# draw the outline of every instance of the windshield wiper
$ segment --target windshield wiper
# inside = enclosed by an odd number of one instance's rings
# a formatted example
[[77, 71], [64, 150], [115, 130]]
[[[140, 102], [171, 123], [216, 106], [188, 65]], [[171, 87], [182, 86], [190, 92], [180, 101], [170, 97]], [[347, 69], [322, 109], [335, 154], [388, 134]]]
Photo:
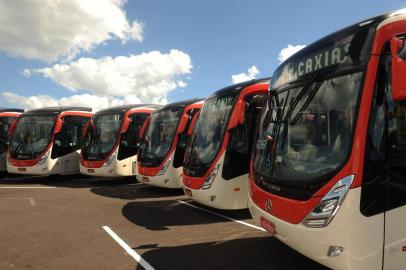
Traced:
[[[34, 159], [35, 155], [35, 154], [33, 146], [31, 142], [31, 140], [30, 142], [27, 138], [27, 141], [30, 147], [32, 156]], [[28, 135], [27, 136], [28, 138]]]
[[92, 147], [97, 146], [100, 151], [100, 147], [99, 142], [98, 142], [101, 136], [101, 129], [98, 129], [96, 132], [95, 136], [94, 137], [94, 138], [89, 145], [89, 149], [94, 148]]
[[300, 117], [300, 116], [303, 112], [309, 105], [312, 101], [317, 92], [322, 84], [322, 82], [318, 82], [312, 90], [312, 91], [309, 95], [309, 97], [308, 97], [303, 105], [293, 118], [290, 123], [290, 125], [295, 125], [295, 124]]
[[20, 142], [19, 141], [14, 151], [11, 152], [14, 152], [16, 154], [18, 154], [21, 147], [22, 146], [25, 144], [26, 139], [27, 135], [25, 136], [24, 136]]
[[295, 99], [293, 102], [293, 103], [289, 108], [282, 122], [285, 122], [290, 116], [299, 103], [299, 102], [305, 94], [311, 87], [316, 79], [318, 79], [321, 75], [321, 73], [317, 73], [310, 79], [302, 89], [299, 94]]
[[[302, 89], [301, 91], [290, 107], [283, 120], [283, 122], [287, 120], [289, 118], [293, 111], [296, 107], [301, 99], [311, 87], [314, 83], [316, 80], [320, 80], [328, 74], [333, 72], [340, 68], [340, 64], [336, 64], [314, 74], [312, 78], [308, 81]], [[309, 96], [305, 103], [302, 107], [300, 111], [302, 111], [307, 107], [306, 103], [310, 103], [313, 97], [315, 97], [311, 95], [316, 93], [321, 84], [317, 86]], [[308, 99], [311, 98], [310, 100]]]

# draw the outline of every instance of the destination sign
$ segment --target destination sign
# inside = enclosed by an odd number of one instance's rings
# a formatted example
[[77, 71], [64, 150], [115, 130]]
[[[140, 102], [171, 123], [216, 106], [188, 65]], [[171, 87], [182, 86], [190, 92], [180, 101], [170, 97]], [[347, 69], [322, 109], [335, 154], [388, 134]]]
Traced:
[[297, 78], [313, 72], [319, 69], [321, 69], [341, 63], [346, 57], [348, 53], [348, 49], [350, 44], [349, 43], [343, 46], [329, 48], [322, 51], [318, 51], [318, 52], [298, 61], [289, 64], [288, 67], [289, 81], [298, 79]]
[[306, 55], [302, 57], [298, 58], [293, 56], [291, 60], [288, 59], [285, 63], [280, 73], [277, 77], [273, 83], [273, 88], [276, 88], [280, 86], [289, 82], [294, 81], [301, 77], [316, 71], [322, 69], [336, 65], [347, 61], [347, 57], [350, 48], [351, 42], [354, 36], [350, 35], [343, 39], [332, 42], [325, 46], [316, 49], [310, 52]]

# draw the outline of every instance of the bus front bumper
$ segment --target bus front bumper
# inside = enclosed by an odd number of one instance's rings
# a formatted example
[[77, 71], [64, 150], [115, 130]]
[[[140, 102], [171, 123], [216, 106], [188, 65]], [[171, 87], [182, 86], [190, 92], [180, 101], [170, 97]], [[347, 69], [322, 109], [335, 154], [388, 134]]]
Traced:
[[183, 168], [182, 167], [178, 168], [173, 168], [175, 167], [170, 166], [166, 171], [164, 175], [158, 176], [159, 175], [153, 176], [151, 176], [137, 175], [137, 179], [139, 182], [153, 186], [164, 188], [177, 189], [182, 188], [182, 172]]
[[199, 203], [213, 208], [225, 210], [230, 210], [247, 209], [247, 188], [248, 176], [244, 175], [231, 180], [226, 180], [222, 179], [219, 172], [211, 187], [207, 189], [191, 189], [186, 186], [183, 187], [186, 195], [190, 198]]
[[134, 175], [132, 172], [135, 172], [135, 168], [133, 171], [132, 166], [137, 166], [134, 164], [119, 164], [119, 162], [114, 161], [110, 166], [106, 167], [94, 168], [86, 167], [81, 164], [80, 167], [80, 173], [85, 175], [99, 177], [124, 177]]
[[59, 174], [63, 173], [61, 164], [60, 163], [53, 160], [49, 160], [44, 163], [45, 164], [38, 165], [38, 164], [31, 166], [15, 166], [9, 163], [7, 163], [7, 171], [12, 174], [33, 175], [44, 175]]

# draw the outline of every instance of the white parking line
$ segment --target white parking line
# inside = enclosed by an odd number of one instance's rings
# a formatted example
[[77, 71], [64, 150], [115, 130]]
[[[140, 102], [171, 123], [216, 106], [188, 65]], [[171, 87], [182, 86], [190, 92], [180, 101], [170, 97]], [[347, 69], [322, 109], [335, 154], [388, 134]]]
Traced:
[[197, 206], [186, 202], [181, 200], [176, 200], [180, 203], [187, 205], [196, 209], [198, 209], [216, 216], [221, 217], [228, 220], [244, 225], [258, 230], [266, 232], [266, 230], [260, 227], [246, 222], [229, 217], [215, 212], [207, 209], [203, 208]]
[[107, 226], [103, 226], [102, 228], [127, 252], [127, 254], [134, 258], [137, 262], [147, 270], [154, 270], [154, 268], [146, 261], [126, 243], [114, 232]]
[[34, 198], [30, 198], [29, 197], [31, 206], [36, 206], [36, 202]]
[[11, 200], [19, 200], [23, 199], [31, 201], [30, 202], [31, 206], [36, 206], [36, 202], [34, 198], [30, 197], [30, 198], [25, 197], [23, 198], [17, 198], [19, 197], [15, 198], [1, 198], [0, 196], [0, 199]]
[[50, 187], [46, 186], [48, 187], [38, 186], [0, 186], [0, 189], [54, 189], [57, 187]]

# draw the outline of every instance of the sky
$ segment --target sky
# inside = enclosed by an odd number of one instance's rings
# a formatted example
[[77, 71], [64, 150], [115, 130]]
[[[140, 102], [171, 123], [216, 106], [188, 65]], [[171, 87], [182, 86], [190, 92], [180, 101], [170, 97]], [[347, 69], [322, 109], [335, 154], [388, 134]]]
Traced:
[[243, 1], [239, 0], [218, 1], [212, 0], [197, 1], [185, 0], [164, 1], [144, 0], [0, 0], [0, 107], [15, 107], [29, 109], [48, 106], [73, 105], [93, 107], [94, 111], [107, 107], [131, 103], [168, 103], [195, 97], [203, 99], [213, 92], [234, 83], [254, 78], [269, 77], [282, 61], [301, 48], [332, 32], [379, 14], [406, 7], [406, 2], [399, 0], [339, 0], [278, 1], [260, 0]]

